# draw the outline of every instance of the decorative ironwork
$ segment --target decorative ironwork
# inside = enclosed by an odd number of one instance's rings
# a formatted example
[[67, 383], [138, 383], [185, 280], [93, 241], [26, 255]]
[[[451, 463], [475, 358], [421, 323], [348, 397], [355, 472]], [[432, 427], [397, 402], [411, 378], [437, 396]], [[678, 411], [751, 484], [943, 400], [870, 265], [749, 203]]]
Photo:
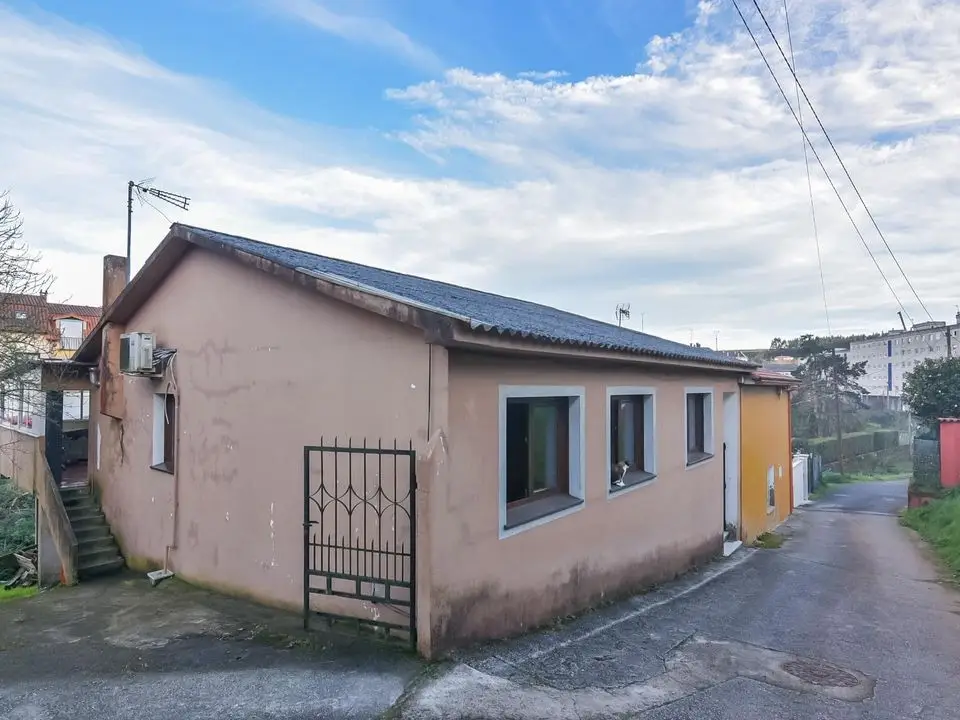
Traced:
[[[350, 439], [344, 447], [336, 438], [329, 446], [321, 439], [321, 445], [304, 447], [304, 592], [303, 603], [304, 627], [308, 629], [311, 615], [318, 615], [328, 620], [345, 619], [391, 631], [400, 630], [408, 633], [412, 644], [416, 645], [415, 558], [416, 536], [416, 455], [411, 443], [403, 449], [394, 441], [391, 447], [368, 446], [365, 439], [358, 448]], [[320, 608], [311, 607], [311, 595], [326, 596]]]

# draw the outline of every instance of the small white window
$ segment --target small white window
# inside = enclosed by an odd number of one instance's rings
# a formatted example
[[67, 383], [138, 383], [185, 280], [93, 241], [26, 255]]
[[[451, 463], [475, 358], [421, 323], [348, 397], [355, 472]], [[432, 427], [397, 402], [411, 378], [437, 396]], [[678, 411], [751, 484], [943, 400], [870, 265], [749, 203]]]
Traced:
[[714, 453], [713, 402], [713, 392], [711, 388], [686, 388], [685, 432], [687, 453], [687, 465], [690, 466], [712, 458]]
[[15, 314], [15, 318], [18, 320], [26, 320], [27, 318], [27, 313], [24, 311], [16, 311]]
[[500, 386], [500, 535], [504, 537], [576, 510], [582, 505], [584, 496], [584, 391], [583, 387]]
[[176, 416], [177, 408], [176, 397], [172, 394], [159, 393], [154, 395], [153, 410], [153, 429], [152, 468], [161, 471], [171, 473], [175, 471]]
[[775, 473], [774, 466], [768, 466], [767, 477], [767, 509], [768, 513], [773, 511], [775, 509], [776, 503]]
[[614, 492], [643, 483], [655, 477], [655, 393], [653, 388], [615, 387], [607, 390], [608, 406], [607, 428], [608, 444], [609, 491]]

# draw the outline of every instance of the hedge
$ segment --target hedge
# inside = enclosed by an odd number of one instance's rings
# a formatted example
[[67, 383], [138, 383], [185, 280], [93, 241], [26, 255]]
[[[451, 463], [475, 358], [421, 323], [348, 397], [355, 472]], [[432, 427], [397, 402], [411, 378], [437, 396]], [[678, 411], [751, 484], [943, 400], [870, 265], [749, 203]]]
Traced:
[[[843, 438], [843, 457], [854, 457], [899, 446], [899, 432], [895, 430], [879, 430], [845, 434]], [[794, 442], [799, 446], [821, 456], [823, 462], [828, 464], [840, 460], [836, 437], [825, 437], [823, 438], [813, 438]]]

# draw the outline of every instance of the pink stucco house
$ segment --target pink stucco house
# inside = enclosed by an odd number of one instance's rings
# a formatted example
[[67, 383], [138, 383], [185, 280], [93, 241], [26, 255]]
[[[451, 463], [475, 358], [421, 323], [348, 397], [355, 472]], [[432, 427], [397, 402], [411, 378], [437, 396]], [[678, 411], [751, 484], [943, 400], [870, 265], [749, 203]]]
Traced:
[[[77, 368], [92, 370], [89, 481], [129, 566], [138, 569], [166, 568], [189, 581], [306, 613], [350, 616], [409, 630], [422, 653], [431, 657], [457, 644], [515, 633], [676, 575], [721, 552], [725, 518], [724, 448], [739, 426], [739, 382], [752, 368], [742, 361], [530, 303], [175, 223], [131, 284], [104, 290], [109, 309], [72, 359]], [[153, 346], [151, 367], [128, 372], [137, 341]]]

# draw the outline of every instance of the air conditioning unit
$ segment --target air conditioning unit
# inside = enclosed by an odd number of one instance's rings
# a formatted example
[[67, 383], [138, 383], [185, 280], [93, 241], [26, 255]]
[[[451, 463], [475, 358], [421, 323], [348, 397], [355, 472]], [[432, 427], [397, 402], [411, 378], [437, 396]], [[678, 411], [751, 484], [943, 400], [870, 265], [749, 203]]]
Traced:
[[130, 374], [153, 374], [153, 355], [156, 343], [154, 333], [135, 332], [121, 335], [120, 344], [120, 372]]

